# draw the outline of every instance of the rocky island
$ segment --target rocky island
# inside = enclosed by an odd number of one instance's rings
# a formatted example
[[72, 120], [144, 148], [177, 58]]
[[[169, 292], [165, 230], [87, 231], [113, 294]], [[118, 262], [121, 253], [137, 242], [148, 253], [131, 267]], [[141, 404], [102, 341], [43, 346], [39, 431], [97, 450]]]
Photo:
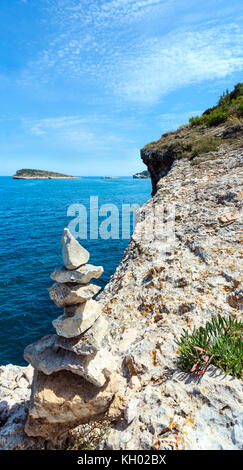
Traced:
[[15, 179], [77, 179], [77, 177], [73, 176], [65, 175], [65, 174], [48, 171], [32, 169], [22, 169], [17, 171], [15, 175], [13, 175], [14, 180]]
[[[242, 310], [243, 306], [241, 233], [242, 221], [243, 169], [243, 84], [238, 84], [230, 94], [223, 95], [217, 105], [175, 132], [164, 134], [158, 141], [147, 145], [141, 152], [142, 159], [147, 165], [152, 178], [153, 197], [139, 209], [139, 218], [124, 257], [110, 281], [96, 299], [96, 307], [85, 311], [97, 289], [88, 284], [91, 278], [101, 275], [100, 267], [88, 267], [88, 254], [75, 244], [69, 234], [65, 230], [62, 243], [64, 267], [55, 270], [51, 276], [55, 283], [50, 289], [50, 296], [57, 305], [65, 309], [64, 314], [53, 322], [57, 333], [26, 348], [25, 357], [32, 364], [27, 367], [1, 366], [0, 449], [34, 449], [49, 445], [58, 446], [54, 436], [59, 437], [59, 448], [69, 448], [73, 441], [78, 449], [202, 450], [242, 450], [243, 432], [243, 418], [242, 343], [239, 336], [239, 348], [227, 356], [222, 349], [215, 363], [215, 358], [209, 358], [210, 351], [196, 346], [197, 361], [188, 368], [177, 360], [182, 355], [186, 362], [188, 349], [179, 347], [181, 338], [203, 328], [218, 317], [231, 319], [231, 326], [223, 330], [222, 340], [228, 335], [242, 334]], [[107, 322], [101, 336], [97, 334], [97, 324]], [[96, 368], [91, 367], [101, 351], [102, 357]], [[231, 328], [237, 323], [238, 333]], [[233, 358], [237, 366], [229, 364]], [[83, 332], [82, 323], [87, 320], [86, 324]], [[77, 330], [72, 329], [76, 321]]]
[[135, 179], [146, 179], [150, 178], [150, 174], [149, 171], [145, 170], [139, 173], [134, 174], [133, 177]]

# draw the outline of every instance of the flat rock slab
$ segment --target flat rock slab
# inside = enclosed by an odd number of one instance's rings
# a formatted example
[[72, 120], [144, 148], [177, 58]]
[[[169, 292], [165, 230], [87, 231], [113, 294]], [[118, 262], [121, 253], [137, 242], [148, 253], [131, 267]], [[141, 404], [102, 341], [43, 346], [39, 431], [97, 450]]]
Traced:
[[101, 344], [104, 337], [108, 329], [108, 323], [106, 319], [101, 315], [95, 322], [91, 328], [90, 328], [81, 335], [77, 337], [68, 339], [64, 337], [57, 336], [56, 343], [57, 346], [66, 350], [68, 350], [78, 355], [88, 355], [97, 353], [98, 350], [101, 349]]
[[101, 287], [91, 284], [80, 286], [81, 285], [63, 284], [55, 283], [49, 290], [50, 297], [58, 307], [63, 307], [75, 304], [79, 304], [85, 302], [90, 299], [100, 291]]
[[62, 241], [61, 239], [62, 252], [63, 262], [66, 268], [72, 270], [77, 268], [82, 265], [86, 264], [88, 261], [90, 256], [88, 251], [80, 245], [67, 228], [65, 228], [63, 232]]
[[102, 266], [96, 266], [89, 264], [82, 266], [77, 269], [73, 270], [69, 270], [64, 267], [57, 268], [51, 275], [51, 279], [59, 283], [72, 283], [85, 284], [89, 283], [92, 278], [96, 279], [100, 277], [104, 270]]
[[47, 440], [56, 440], [61, 435], [80, 424], [85, 423], [98, 418], [101, 419], [107, 411], [114, 398], [118, 390], [118, 384], [115, 376], [111, 376], [104, 386], [100, 388], [95, 387], [81, 377], [68, 371], [58, 372], [48, 376], [36, 370], [34, 378], [32, 396], [28, 419], [25, 427], [25, 431], [28, 436], [41, 436]]
[[67, 338], [73, 338], [79, 336], [92, 326], [94, 322], [98, 319], [101, 314], [102, 310], [100, 304], [94, 300], [89, 300], [87, 302], [70, 307], [65, 308], [64, 314], [55, 319], [52, 323], [58, 335]]
[[81, 356], [69, 351], [56, 347], [56, 335], [48, 335], [37, 342], [26, 347], [24, 353], [24, 358], [36, 369], [47, 375], [49, 375], [59, 371], [66, 370], [81, 376], [91, 383], [98, 387], [102, 387], [105, 383], [107, 379], [111, 374], [114, 368], [113, 355], [106, 350], [101, 350], [96, 354], [89, 356]]

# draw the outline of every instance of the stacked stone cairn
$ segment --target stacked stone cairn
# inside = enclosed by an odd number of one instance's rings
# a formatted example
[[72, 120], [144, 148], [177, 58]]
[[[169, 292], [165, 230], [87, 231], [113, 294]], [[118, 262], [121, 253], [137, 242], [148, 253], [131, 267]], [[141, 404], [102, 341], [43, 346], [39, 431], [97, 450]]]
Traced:
[[100, 277], [103, 272], [103, 267], [86, 264], [89, 259], [89, 252], [82, 247], [65, 227], [61, 243], [64, 266], [56, 269], [50, 276], [55, 282], [49, 290], [50, 297], [58, 307], [64, 307], [64, 313], [52, 322], [57, 334], [52, 334], [44, 337], [37, 342], [26, 347], [24, 357], [35, 369], [29, 413], [25, 429], [26, 433], [30, 436], [40, 436], [48, 440], [54, 440], [59, 436], [80, 424], [86, 423], [104, 416], [112, 402], [117, 391], [117, 382], [114, 372], [116, 365], [114, 358], [110, 352], [102, 347], [103, 341], [108, 328], [108, 323], [102, 314], [102, 309], [98, 302], [91, 298], [101, 290], [99, 286], [89, 283], [91, 279]]

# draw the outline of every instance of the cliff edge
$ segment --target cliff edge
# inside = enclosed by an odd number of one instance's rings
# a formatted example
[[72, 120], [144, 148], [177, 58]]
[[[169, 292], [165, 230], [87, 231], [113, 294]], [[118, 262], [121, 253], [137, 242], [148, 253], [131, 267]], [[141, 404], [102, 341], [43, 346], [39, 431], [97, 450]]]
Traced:
[[[192, 333], [194, 327], [204, 326], [207, 321], [219, 314], [242, 319], [242, 258], [240, 229], [242, 222], [242, 210], [243, 154], [242, 149], [220, 148], [214, 155], [214, 159], [192, 166], [189, 160], [175, 160], [168, 174], [157, 182], [157, 193], [141, 208], [141, 222], [137, 224], [125, 256], [111, 280], [99, 297], [111, 322], [110, 346], [114, 354], [119, 355], [122, 373], [127, 379], [131, 408], [136, 403], [133, 421], [129, 424], [122, 420], [114, 426], [104, 443], [104, 448], [115, 449], [242, 449], [243, 417], [242, 409], [243, 381], [233, 377], [212, 366], [199, 378], [177, 369], [178, 347], [176, 343], [184, 329]], [[174, 240], [169, 230], [162, 235], [174, 206]], [[162, 238], [150, 232], [145, 236], [147, 227], [151, 227], [157, 220], [157, 234], [161, 228]]]

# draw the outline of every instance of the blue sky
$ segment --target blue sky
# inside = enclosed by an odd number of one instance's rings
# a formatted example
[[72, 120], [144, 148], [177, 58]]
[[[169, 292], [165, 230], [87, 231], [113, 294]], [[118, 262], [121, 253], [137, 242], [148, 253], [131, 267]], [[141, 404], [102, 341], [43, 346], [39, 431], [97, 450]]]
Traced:
[[190, 116], [199, 113], [216, 102], [224, 89], [230, 89], [242, 79], [243, 58], [242, 53], [242, 9], [239, 0], [109, 0], [0, 0], [0, 91], [1, 97], [0, 120], [0, 175], [11, 175], [19, 168], [36, 168], [63, 172], [76, 175], [128, 175], [145, 168], [140, 160], [139, 149], [149, 142], [158, 139], [162, 133], [176, 128], [187, 121]]

